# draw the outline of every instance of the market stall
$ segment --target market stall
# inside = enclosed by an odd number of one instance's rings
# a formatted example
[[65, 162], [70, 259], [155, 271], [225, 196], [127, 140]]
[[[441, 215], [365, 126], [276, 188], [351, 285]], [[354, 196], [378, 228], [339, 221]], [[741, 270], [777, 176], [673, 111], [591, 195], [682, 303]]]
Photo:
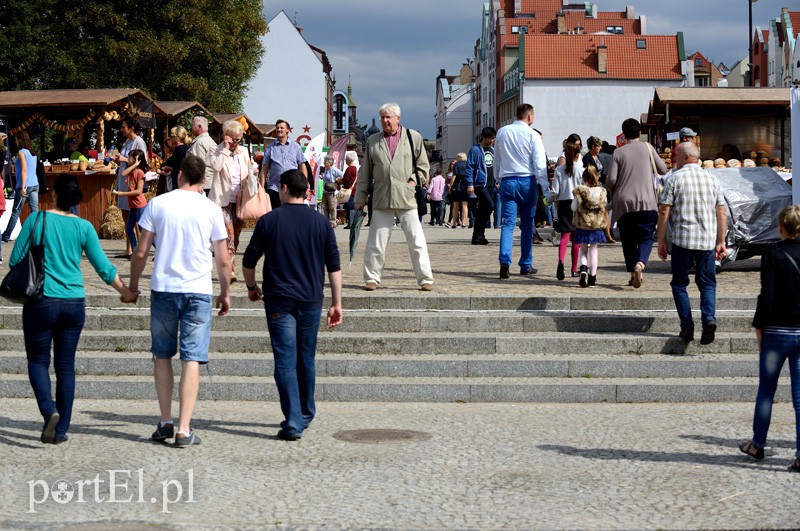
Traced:
[[723, 158], [726, 162], [735, 157], [741, 162], [749, 158], [758, 166], [789, 166], [791, 141], [790, 106], [790, 88], [668, 88], [660, 87], [656, 89], [647, 114], [643, 115], [642, 130], [660, 153], [673, 149], [676, 143], [673, 139], [681, 128], [688, 127], [698, 133], [695, 142], [699, 145], [703, 159]]
[[167, 114], [167, 119], [163, 125], [164, 138], [168, 138], [170, 129], [178, 125], [182, 126], [188, 131], [190, 130], [192, 121], [195, 116], [203, 116], [209, 119], [209, 123], [213, 123], [213, 115], [203, 106], [199, 102], [193, 101], [174, 101], [161, 100], [154, 102]]
[[[91, 155], [97, 156], [109, 147], [118, 147], [122, 139], [117, 133], [120, 121], [127, 116], [135, 117], [142, 128], [142, 136], [148, 144], [152, 144], [157, 123], [166, 123], [166, 113], [141, 90], [133, 88], [116, 89], [81, 89], [14, 91], [0, 92], [0, 123], [5, 123], [10, 135], [25, 129], [39, 146], [46, 146], [45, 138], [48, 130], [89, 143]], [[79, 179], [83, 197], [78, 214], [92, 223], [97, 230], [110, 203], [110, 189], [115, 176], [112, 168], [98, 165], [95, 169], [74, 173]], [[50, 165], [47, 175], [50, 182], [57, 171], [69, 171], [69, 167], [56, 164], [58, 160], [48, 161]], [[40, 194], [40, 208], [46, 209], [52, 205], [50, 194]], [[28, 209], [23, 207], [21, 221], [27, 217]], [[45, 153], [41, 153], [43, 161], [49, 156]]]
[[210, 125], [210, 135], [218, 142], [222, 142], [222, 124], [231, 119], [239, 121], [243, 125], [244, 129], [245, 146], [252, 155], [255, 150], [262, 149], [265, 136], [264, 131], [256, 124], [244, 113], [232, 114], [217, 113], [213, 115], [213, 121]]

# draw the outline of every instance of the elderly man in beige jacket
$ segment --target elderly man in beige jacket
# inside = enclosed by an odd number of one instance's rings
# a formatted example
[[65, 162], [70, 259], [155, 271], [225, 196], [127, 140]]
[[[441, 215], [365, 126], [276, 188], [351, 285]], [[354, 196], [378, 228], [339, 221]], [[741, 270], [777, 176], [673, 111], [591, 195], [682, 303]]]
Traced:
[[359, 184], [356, 195], [355, 208], [359, 210], [364, 208], [370, 188], [372, 192], [372, 217], [364, 261], [364, 272], [365, 290], [372, 291], [378, 288], [385, 261], [386, 247], [389, 241], [395, 216], [399, 221], [406, 238], [418, 285], [422, 291], [432, 291], [433, 277], [424, 233], [418, 215], [414, 187], [408, 184], [409, 177], [418, 182], [427, 182], [429, 164], [422, 137], [418, 132], [400, 126], [401, 109], [396, 103], [385, 103], [379, 110], [383, 132], [369, 136], [363, 162], [359, 174]]

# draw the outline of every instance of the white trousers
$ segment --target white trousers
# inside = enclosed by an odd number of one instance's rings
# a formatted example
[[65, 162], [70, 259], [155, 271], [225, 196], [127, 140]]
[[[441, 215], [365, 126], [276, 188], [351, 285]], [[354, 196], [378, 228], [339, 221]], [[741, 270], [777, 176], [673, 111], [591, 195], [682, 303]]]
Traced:
[[395, 216], [400, 220], [400, 224], [407, 240], [409, 251], [417, 282], [420, 285], [433, 283], [432, 271], [425, 236], [416, 209], [409, 210], [377, 210], [373, 211], [364, 259], [364, 283], [374, 282], [380, 284], [386, 256], [386, 247], [390, 239]]

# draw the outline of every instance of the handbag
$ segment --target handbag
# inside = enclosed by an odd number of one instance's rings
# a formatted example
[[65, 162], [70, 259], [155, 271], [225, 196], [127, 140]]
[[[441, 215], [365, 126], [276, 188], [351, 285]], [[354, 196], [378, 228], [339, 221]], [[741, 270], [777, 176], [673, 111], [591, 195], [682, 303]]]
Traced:
[[236, 214], [238, 218], [244, 221], [258, 220], [262, 216], [271, 211], [271, 204], [270, 199], [257, 179], [251, 177], [245, 180], [241, 185], [236, 205]]
[[335, 196], [338, 204], [343, 204], [348, 202], [351, 196], [352, 192], [352, 187], [350, 188], [343, 188], [335, 192]]
[[[0, 296], [17, 303], [38, 302], [43, 299], [45, 254], [45, 247], [44, 243], [46, 212], [40, 211], [37, 215], [30, 237], [28, 249], [19, 262], [10, 269], [0, 285]], [[42, 221], [41, 234], [38, 245], [33, 244], [40, 217]]]

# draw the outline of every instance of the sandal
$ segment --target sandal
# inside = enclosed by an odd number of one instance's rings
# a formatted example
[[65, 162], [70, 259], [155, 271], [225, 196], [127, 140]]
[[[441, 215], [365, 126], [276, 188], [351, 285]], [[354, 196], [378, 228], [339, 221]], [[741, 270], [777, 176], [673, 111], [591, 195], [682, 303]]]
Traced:
[[[765, 456], [764, 449], [755, 446], [752, 441], [748, 440], [740, 443], [739, 446], [740, 451], [752, 457], [757, 460], [762, 460]], [[800, 471], [800, 459], [797, 459], [794, 464], [798, 466], [798, 471]]]
[[789, 468], [790, 471], [796, 472], [800, 472], [800, 458], [796, 458], [792, 465]]

